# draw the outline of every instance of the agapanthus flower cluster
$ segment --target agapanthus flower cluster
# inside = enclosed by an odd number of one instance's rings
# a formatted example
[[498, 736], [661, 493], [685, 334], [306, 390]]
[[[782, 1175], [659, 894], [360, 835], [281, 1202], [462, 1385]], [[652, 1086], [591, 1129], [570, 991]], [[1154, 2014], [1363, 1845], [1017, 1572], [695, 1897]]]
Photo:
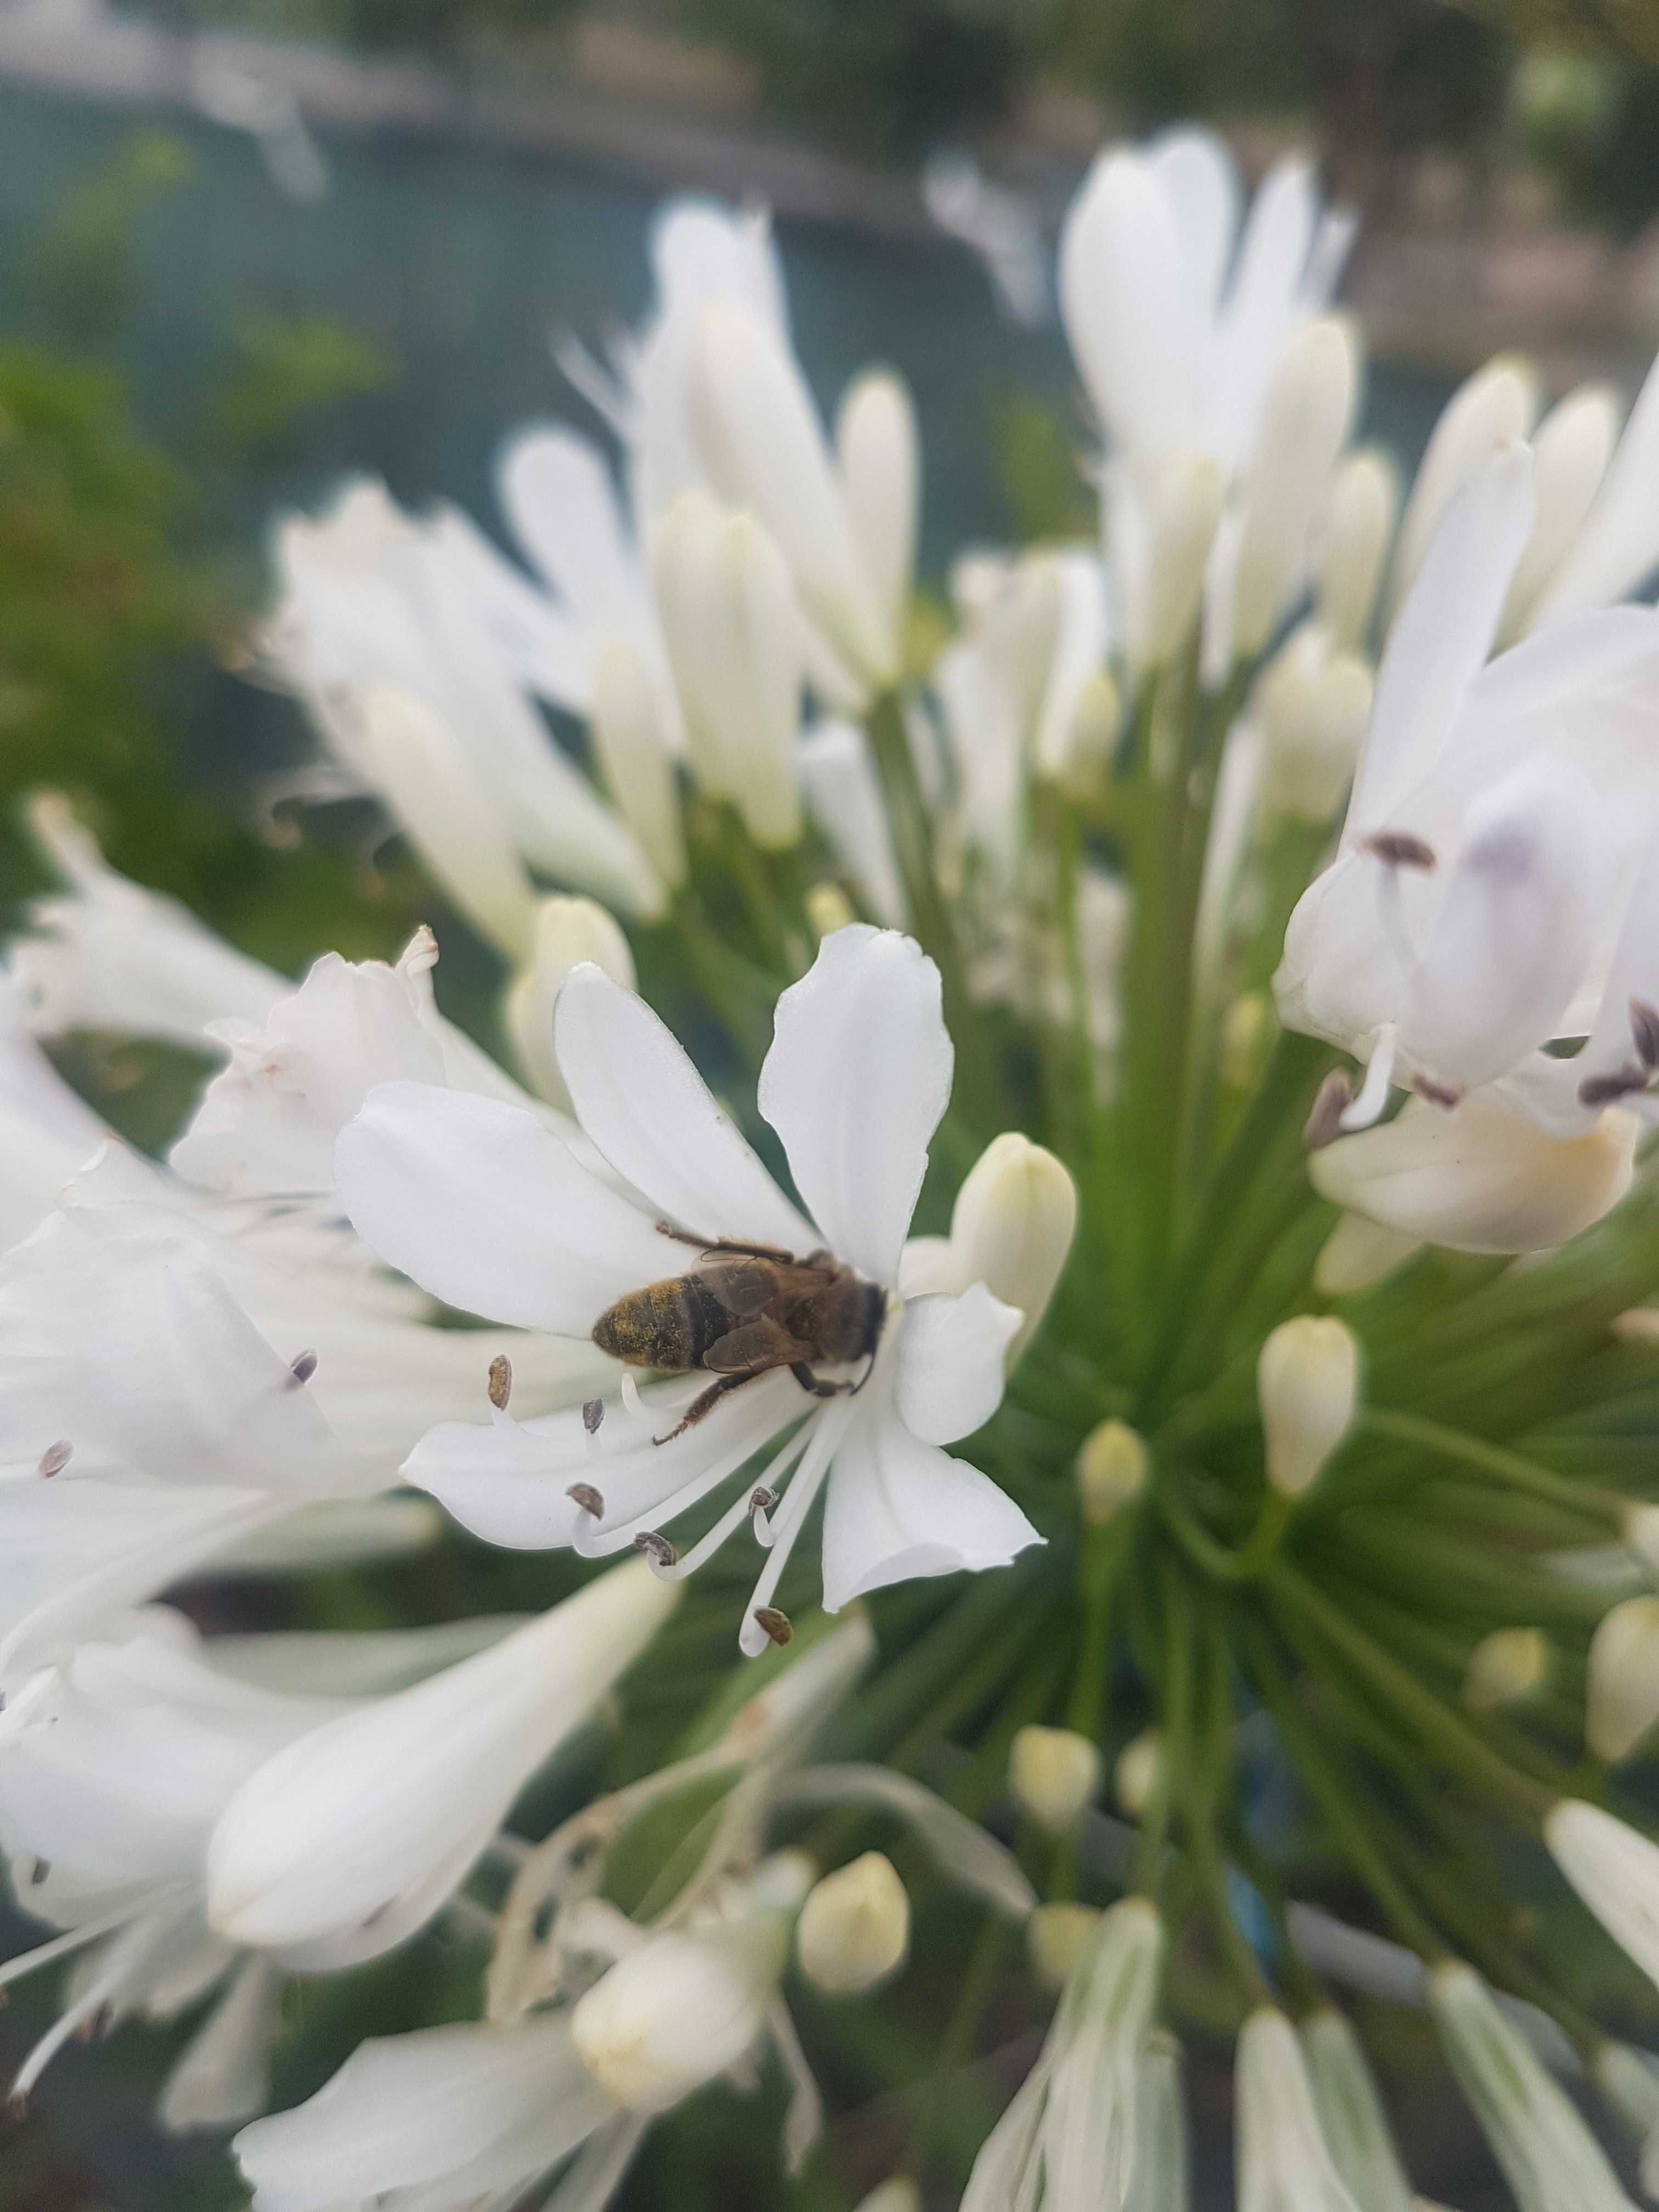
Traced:
[[[650, 313], [605, 355], [563, 347], [572, 417], [508, 439], [495, 514], [407, 514], [368, 480], [277, 526], [258, 672], [299, 703], [317, 750], [267, 805], [369, 799], [426, 866], [432, 917], [397, 957], [273, 974], [106, 863], [85, 826], [44, 794], [32, 825], [60, 882], [10, 942], [0, 1011], [0, 1834], [18, 1909], [42, 1929], [0, 1981], [68, 1965], [15, 2100], [77, 2032], [189, 2014], [158, 2122], [228, 2130], [258, 2212], [599, 2212], [687, 2101], [745, 2094], [781, 2203], [813, 2160], [881, 2212], [1185, 2212], [1191, 2057], [1231, 2046], [1242, 2212], [1407, 2212], [1432, 2177], [1365, 2042], [1443, 2057], [1522, 2212], [1611, 2212], [1659, 2183], [1659, 1860], [1645, 1752], [1659, 1723], [1659, 1200], [1648, 1143], [1659, 1085], [1659, 615], [1632, 598], [1659, 562], [1659, 377], [1629, 412], [1600, 386], [1545, 404], [1527, 363], [1494, 362], [1451, 398], [1408, 490], [1389, 456], [1356, 444], [1362, 348], [1336, 297], [1352, 224], [1290, 160], [1246, 195], [1222, 145], [1184, 130], [1103, 153], [1066, 217], [1057, 274], [1102, 523], [1091, 540], [964, 549], [937, 594], [915, 574], [926, 444], [900, 378], [860, 375], [826, 425], [792, 348], [785, 275], [763, 216], [681, 201], [657, 218]], [[522, 1560], [533, 1610], [233, 1635], [221, 1584], [459, 1550], [464, 1534]], [[302, 2101], [273, 2110], [272, 2068], [303, 2047], [307, 1984], [437, 1936], [471, 1961], [469, 2009], [368, 2040]], [[45, 1049], [78, 1031], [183, 1045], [208, 1062], [199, 1102], [163, 1159], [124, 1146]], [[502, 1061], [442, 1010], [439, 944], [471, 931], [498, 959]]]

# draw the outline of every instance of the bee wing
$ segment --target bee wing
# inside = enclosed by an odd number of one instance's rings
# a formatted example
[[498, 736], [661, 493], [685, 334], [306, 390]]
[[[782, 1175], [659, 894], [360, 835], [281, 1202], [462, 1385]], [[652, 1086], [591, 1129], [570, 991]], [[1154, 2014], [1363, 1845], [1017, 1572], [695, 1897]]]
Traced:
[[746, 1322], [714, 1342], [705, 1353], [701, 1364], [711, 1373], [740, 1376], [754, 1374], [811, 1358], [811, 1347], [799, 1341], [776, 1320], [764, 1316]]
[[697, 1277], [727, 1313], [744, 1320], [761, 1314], [779, 1300], [781, 1272], [775, 1264], [757, 1259], [735, 1257], [714, 1261], [696, 1270]]

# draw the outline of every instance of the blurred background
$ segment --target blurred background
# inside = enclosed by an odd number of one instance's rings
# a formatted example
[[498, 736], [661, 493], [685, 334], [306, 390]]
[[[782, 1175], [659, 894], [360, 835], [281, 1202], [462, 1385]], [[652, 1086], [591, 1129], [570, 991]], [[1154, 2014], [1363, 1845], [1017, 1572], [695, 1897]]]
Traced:
[[[392, 956], [422, 918], [441, 929], [444, 1004], [491, 1039], [497, 969], [367, 813], [344, 805], [295, 825], [264, 802], [308, 744], [293, 707], [246, 680], [246, 630], [267, 603], [266, 530], [276, 510], [317, 502], [349, 469], [380, 474], [405, 504], [453, 499], [493, 530], [492, 461], [510, 428], [551, 414], [598, 426], [554, 362], [562, 336], [599, 339], [645, 307], [650, 211], [672, 189], [763, 200], [775, 210], [800, 358], [825, 402], [866, 362], [893, 362], [916, 391], [927, 443], [925, 574], [937, 589], [957, 547], [1093, 527], [1077, 459], [1085, 428], [1052, 301], [1052, 245], [1064, 204], [1102, 139], [1189, 115], [1213, 120], [1254, 173], [1285, 145], [1310, 146], [1364, 222], [1345, 290], [1372, 344], [1366, 428], [1411, 463], [1451, 385], [1500, 346], [1534, 352], [1553, 383], [1602, 373], [1631, 387], [1659, 343], [1659, 0], [17, 0], [0, 6], [0, 893], [8, 917], [46, 883], [18, 821], [22, 795], [47, 783], [69, 793], [122, 870], [184, 898], [247, 951], [295, 972], [319, 949]], [[109, 2051], [60, 2061], [27, 2124], [0, 2136], [0, 2212], [213, 2212], [240, 2199], [216, 2143], [157, 2142], [145, 2111], [175, 2037], [127, 2032]], [[237, 1620], [356, 1625], [549, 1600], [548, 1571], [453, 1546], [424, 1560], [289, 1590], [241, 1585]], [[306, 2094], [362, 2032], [448, 2016], [468, 2001], [476, 1960], [445, 1962], [428, 1943], [319, 1994], [277, 2100]], [[759, 2206], [778, 2201], [769, 2148], [749, 2153], [720, 2114], [677, 2128], [629, 2185], [629, 2207]], [[73, 1079], [138, 1142], [169, 1135], [204, 1071], [189, 1055], [83, 1037], [63, 1055]], [[1504, 2201], [1443, 2089], [1401, 2051], [1398, 2091], [1409, 2152], [1466, 2212]], [[813, 2192], [829, 2212], [882, 2172], [879, 2115]], [[1200, 2176], [1224, 2172], [1220, 2069], [1195, 2078]], [[830, 2088], [856, 2101], [868, 2054], [836, 2053]], [[23, 2048], [41, 2000], [21, 1990], [0, 2049]]]

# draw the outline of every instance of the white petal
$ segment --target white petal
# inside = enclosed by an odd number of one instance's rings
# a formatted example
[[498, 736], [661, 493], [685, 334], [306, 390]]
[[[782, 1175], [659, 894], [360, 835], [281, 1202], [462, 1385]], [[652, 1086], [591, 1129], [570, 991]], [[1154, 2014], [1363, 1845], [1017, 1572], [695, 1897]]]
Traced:
[[1442, 516], [1457, 493], [1477, 477], [1503, 447], [1529, 437], [1541, 400], [1539, 380], [1530, 363], [1517, 356], [1503, 356], [1486, 364], [1466, 380], [1442, 410], [1421, 459], [1403, 515], [1389, 582], [1385, 612], [1391, 618], [1415, 582]]
[[888, 1383], [878, 1372], [871, 1387], [882, 1395], [853, 1426], [840, 1445], [829, 1480], [823, 1534], [823, 1601], [827, 1610], [836, 1612], [858, 1595], [907, 1579], [1005, 1565], [1041, 1536], [1012, 1499], [979, 1470], [914, 1436], [897, 1416]]
[[1343, 838], [1345, 850], [1361, 835], [1384, 823], [1389, 813], [1436, 763], [1468, 686], [1487, 658], [1510, 579], [1532, 526], [1531, 455], [1522, 447], [1501, 453], [1455, 498], [1437, 530], [1418, 580], [1392, 627], [1378, 674], [1370, 731], [1360, 757]]
[[912, 1434], [929, 1443], [945, 1445], [973, 1433], [995, 1413], [1002, 1395], [1005, 1352], [1022, 1324], [1019, 1310], [1000, 1301], [981, 1283], [975, 1283], [958, 1297], [929, 1296], [910, 1300], [906, 1305], [896, 1355], [896, 1403], [899, 1415]]
[[209, 1923], [232, 1941], [280, 1951], [343, 1939], [356, 1957], [373, 1955], [397, 1939], [385, 1924], [405, 1898], [419, 1896], [425, 1917], [466, 1870], [531, 1775], [587, 1717], [672, 1611], [678, 1591], [654, 1578], [644, 1560], [629, 1560], [491, 1647], [422, 1682], [316, 1728], [265, 1761], [233, 1796], [215, 1826], [207, 1856]]
[[1400, 1047], [1425, 1070], [1449, 1085], [1474, 1086], [1502, 1075], [1551, 1038], [1584, 972], [1598, 927], [1599, 830], [1594, 798], [1582, 776], [1563, 764], [1539, 758], [1500, 781], [1468, 810], [1462, 840], [1402, 1012]]
[[246, 1960], [168, 2074], [156, 2111], [161, 2124], [172, 2133], [207, 2127], [222, 2128], [261, 2112], [268, 2092], [270, 2052], [281, 2025], [282, 1979], [263, 1960]]
[[1302, 293], [1317, 223], [1318, 199], [1311, 169], [1304, 162], [1286, 159], [1268, 171], [1255, 197], [1240, 239], [1237, 265], [1218, 328], [1209, 403], [1218, 434], [1215, 450], [1230, 465], [1243, 459], [1255, 439], [1261, 402], [1286, 345], [1306, 313]]
[[797, 1188], [833, 1250], [875, 1282], [891, 1283], [927, 1168], [927, 1146], [949, 1099], [954, 1052], [942, 1020], [939, 972], [912, 939], [856, 925], [826, 937], [807, 975], [784, 993], [777, 1004], [774, 1041], [759, 1078], [759, 1109], [782, 1140]]
[[359, 1234], [379, 1255], [453, 1307], [520, 1326], [586, 1337], [600, 1313], [629, 1291], [680, 1270], [678, 1248], [657, 1234], [648, 1218], [592, 1176], [535, 1114], [495, 1101], [422, 1084], [380, 1085], [336, 1142], [335, 1181], [341, 1201]]
[[1586, 1136], [1563, 1141], [1549, 1137], [1489, 1091], [1474, 1091], [1450, 1115], [1426, 1102], [1413, 1101], [1388, 1125], [1340, 1139], [1310, 1157], [1309, 1176], [1322, 1195], [1405, 1236], [1471, 1252], [1510, 1253], [1551, 1248], [1565, 1242], [1609, 1212], [1630, 1187], [1639, 1124], [1633, 1115], [1610, 1109]]
[[1535, 628], [1580, 608], [1605, 604], [1633, 591], [1659, 560], [1659, 362], [1656, 362], [1644, 381], [1577, 543], [1541, 599], [1532, 618]]
[[466, 514], [441, 505], [430, 518], [427, 546], [435, 568], [467, 602], [524, 684], [548, 702], [577, 714], [586, 709], [592, 690], [592, 641], [565, 611], [556, 605], [498, 550]]
[[710, 1093], [681, 1046], [644, 1001], [588, 963], [574, 969], [561, 990], [555, 1015], [555, 1047], [560, 1066], [584, 1131], [613, 1167], [665, 1217], [701, 1237], [768, 1243], [799, 1254], [811, 1247], [811, 1231]]
[[1237, 166], [1224, 142], [1208, 130], [1187, 126], [1169, 129], [1152, 140], [1146, 150], [1146, 161], [1162, 183], [1174, 212], [1181, 242], [1182, 267], [1197, 306], [1206, 319], [1216, 315], [1238, 229], [1243, 202]]
[[868, 912], [883, 926], [902, 928], [908, 919], [907, 903], [893, 847], [890, 823], [865, 733], [854, 725], [839, 721], [820, 723], [803, 734], [799, 744], [799, 772], [807, 810], [828, 841], [839, 864]]
[[915, 559], [920, 494], [920, 458], [915, 409], [907, 386], [892, 372], [873, 371], [857, 378], [842, 397], [836, 427], [837, 473], [882, 619], [897, 646], [910, 598]]
[[502, 506], [514, 534], [534, 563], [592, 639], [649, 636], [650, 621], [647, 591], [638, 551], [628, 542], [614, 480], [604, 459], [590, 442], [562, 425], [520, 431], [510, 441], [499, 465], [498, 481]]
[[1577, 539], [1605, 476], [1619, 436], [1620, 409], [1616, 395], [1606, 386], [1587, 385], [1568, 394], [1541, 422], [1534, 438], [1537, 512], [1532, 535], [1511, 584], [1503, 623], [1505, 635], [1512, 637], [1530, 629], [1534, 606]]

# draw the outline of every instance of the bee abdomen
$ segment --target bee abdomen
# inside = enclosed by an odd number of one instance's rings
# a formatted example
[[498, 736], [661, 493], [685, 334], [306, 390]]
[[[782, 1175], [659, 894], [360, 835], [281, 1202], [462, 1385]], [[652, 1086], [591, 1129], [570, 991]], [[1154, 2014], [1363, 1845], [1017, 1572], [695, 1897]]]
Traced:
[[663, 1279], [628, 1295], [603, 1313], [591, 1332], [599, 1347], [628, 1364], [681, 1373], [698, 1367], [709, 1346], [731, 1328], [731, 1318], [695, 1275]]

